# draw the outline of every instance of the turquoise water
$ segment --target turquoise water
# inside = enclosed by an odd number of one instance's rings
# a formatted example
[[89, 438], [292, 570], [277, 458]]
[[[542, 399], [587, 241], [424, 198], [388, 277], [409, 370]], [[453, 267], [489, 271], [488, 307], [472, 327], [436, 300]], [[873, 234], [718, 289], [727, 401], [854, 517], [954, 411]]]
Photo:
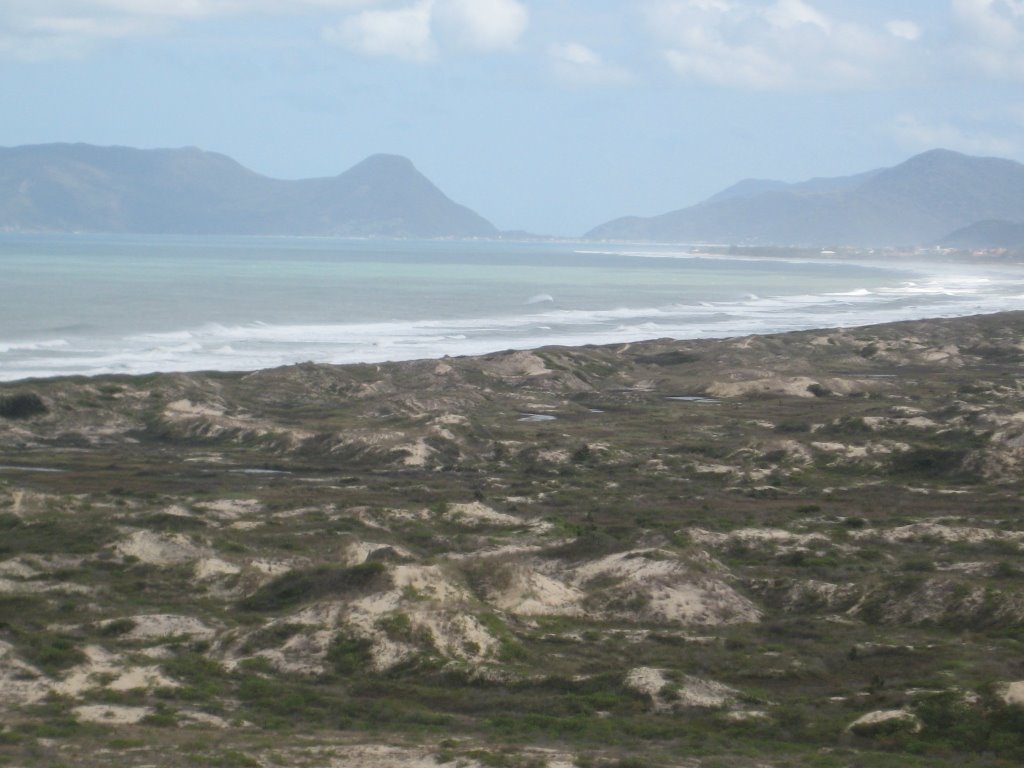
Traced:
[[1024, 273], [914, 266], [898, 269], [876, 264], [840, 264], [696, 257], [684, 248], [641, 246], [595, 249], [594, 245], [436, 241], [370, 241], [300, 238], [206, 238], [0, 235], [0, 380], [52, 375], [211, 369], [246, 370], [302, 361], [367, 362], [482, 353], [499, 349], [636, 340], [644, 338], [721, 336], [1016, 308], [1024, 291]]

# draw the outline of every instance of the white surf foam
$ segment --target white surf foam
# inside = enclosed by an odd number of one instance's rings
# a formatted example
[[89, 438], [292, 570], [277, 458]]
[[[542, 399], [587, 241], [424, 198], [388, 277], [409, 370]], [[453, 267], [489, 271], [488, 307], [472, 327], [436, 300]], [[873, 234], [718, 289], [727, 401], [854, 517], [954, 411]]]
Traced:
[[525, 304], [530, 305], [554, 302], [554, 297], [549, 294], [542, 293], [533, 296], [526, 300]]
[[[0, 343], [0, 380], [59, 375], [204, 370], [253, 370], [309, 360], [324, 363], [374, 362], [488, 353], [500, 349], [526, 349], [540, 346], [627, 342], [656, 337], [689, 338], [736, 336], [931, 317], [946, 317], [1019, 308], [1024, 296], [1024, 273], [1017, 271], [922, 267], [912, 281], [899, 274], [889, 285], [872, 285], [868, 280], [858, 287], [814, 293], [783, 295], [772, 289], [751, 291], [750, 281], [730, 299], [711, 300], [690, 290], [688, 301], [631, 306], [616, 300], [613, 287], [589, 308], [555, 307], [552, 293], [535, 294], [519, 307], [471, 316], [469, 310], [459, 317], [460, 307], [445, 307], [456, 316], [368, 322], [228, 323], [199, 322], [192, 326], [140, 333], [102, 335], [88, 329], [57, 339], [7, 339]], [[815, 271], [815, 285], [823, 285], [820, 271]], [[849, 275], [835, 285], [851, 286]], [[723, 295], [723, 286], [717, 286], [716, 295]]]
[[54, 340], [13, 342], [6, 343], [0, 341], [0, 353], [4, 353], [18, 351], [29, 351], [53, 349], [68, 347], [71, 343], [66, 339], [52, 339]]

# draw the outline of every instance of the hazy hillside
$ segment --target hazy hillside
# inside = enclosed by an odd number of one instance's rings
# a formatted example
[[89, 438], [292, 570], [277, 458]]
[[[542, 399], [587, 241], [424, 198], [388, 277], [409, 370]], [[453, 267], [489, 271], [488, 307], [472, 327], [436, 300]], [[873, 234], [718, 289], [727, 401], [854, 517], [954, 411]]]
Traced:
[[496, 234], [495, 227], [478, 215], [448, 198], [403, 157], [376, 154], [337, 177], [294, 181], [276, 180], [254, 173], [225, 156], [193, 148], [152, 150], [84, 145], [56, 144], [0, 149], [0, 229], [34, 231], [74, 231], [196, 234], [282, 234], [414, 236], [487, 236]]
[[958, 248], [1024, 248], [1024, 223], [1011, 222], [998, 220], [987, 220], [978, 222], [948, 235], [941, 240], [940, 244], [947, 247]]
[[698, 205], [651, 218], [629, 217], [608, 222], [585, 235], [595, 239], [629, 239], [795, 245], [914, 245], [934, 242], [953, 230], [989, 219], [1019, 219], [1024, 208], [1024, 165], [1009, 160], [971, 157], [946, 150], [935, 150], [914, 157], [897, 166], [834, 179], [817, 179], [794, 185], [760, 181], [742, 182]]

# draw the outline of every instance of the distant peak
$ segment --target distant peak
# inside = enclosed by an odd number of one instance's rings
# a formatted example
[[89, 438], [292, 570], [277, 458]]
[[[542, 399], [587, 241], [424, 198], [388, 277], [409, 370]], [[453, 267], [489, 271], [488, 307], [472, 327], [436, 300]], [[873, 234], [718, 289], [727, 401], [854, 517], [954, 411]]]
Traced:
[[891, 171], [929, 169], [933, 171], [966, 172], [986, 168], [1016, 166], [1021, 165], [1015, 161], [998, 157], [971, 155], [947, 149], [938, 148], [919, 154], [890, 169]]
[[943, 148], [936, 148], [916, 155], [906, 160], [904, 164], [928, 163], [968, 159], [970, 156], [956, 151]]
[[401, 155], [378, 153], [368, 157], [356, 165], [355, 168], [364, 167], [415, 170], [415, 167], [411, 160]]
[[937, 156], [964, 156], [964, 153], [963, 153], [945, 148], [935, 148], [919, 154], [918, 157]]

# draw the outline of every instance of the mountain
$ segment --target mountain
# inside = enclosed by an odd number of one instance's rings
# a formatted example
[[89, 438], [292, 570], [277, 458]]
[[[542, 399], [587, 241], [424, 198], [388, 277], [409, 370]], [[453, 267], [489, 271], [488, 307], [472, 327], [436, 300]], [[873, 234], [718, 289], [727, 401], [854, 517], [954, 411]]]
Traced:
[[78, 144], [49, 144], [0, 149], [0, 229], [32, 231], [79, 231], [183, 234], [249, 234], [444, 237], [497, 235], [495, 227], [476, 213], [451, 201], [404, 157], [376, 154], [336, 177], [287, 181], [261, 176], [228, 157], [194, 148], [146, 150]]
[[940, 245], [953, 248], [1004, 248], [1013, 249], [1024, 248], [1024, 223], [1012, 222], [997, 220], [987, 220], [978, 222], [949, 234], [940, 241]]
[[744, 179], [709, 198], [704, 203], [714, 203], [728, 200], [747, 199], [766, 192], [781, 190], [791, 186], [785, 182], [775, 180], [759, 179]]
[[848, 189], [868, 180], [881, 171], [876, 170], [848, 177], [826, 178], [815, 178], [804, 182], [793, 184], [775, 180], [746, 179], [708, 198], [703, 204], [715, 203], [728, 200], [749, 199], [768, 192], [774, 192], [787, 190], [804, 194], [830, 193]]
[[1010, 160], [972, 157], [947, 150], [935, 150], [914, 157], [899, 165], [847, 177], [816, 179], [797, 184], [747, 180], [697, 205], [650, 218], [630, 217], [610, 221], [586, 234], [588, 239], [620, 239], [818, 246], [823, 245], [875, 246], [928, 244], [956, 229], [989, 219], [1015, 220], [1024, 217], [1024, 165]]

